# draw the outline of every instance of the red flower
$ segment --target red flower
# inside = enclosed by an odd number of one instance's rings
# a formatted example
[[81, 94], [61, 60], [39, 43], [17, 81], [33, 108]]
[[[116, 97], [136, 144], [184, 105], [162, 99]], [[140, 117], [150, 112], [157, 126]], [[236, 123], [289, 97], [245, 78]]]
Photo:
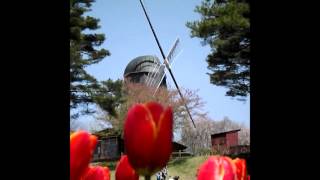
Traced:
[[200, 180], [235, 180], [236, 178], [236, 167], [232, 160], [228, 157], [222, 156], [211, 156], [210, 158], [201, 165], [198, 171], [198, 175], [197, 179]]
[[79, 180], [81, 177], [85, 172], [88, 167], [94, 149], [97, 143], [97, 138], [94, 136], [84, 131], [79, 131], [72, 134], [71, 133], [70, 140], [70, 180]]
[[83, 180], [110, 180], [110, 172], [108, 168], [106, 167], [96, 166], [92, 166], [94, 167], [89, 167], [86, 172], [85, 175], [80, 179]]
[[159, 104], [154, 102], [150, 102], [145, 104], [137, 104], [130, 108], [127, 115], [124, 127], [124, 140], [125, 146], [129, 161], [133, 168], [141, 175], [151, 175], [156, 172], [160, 170], [165, 166], [169, 159], [172, 151], [172, 140], [173, 116], [172, 109], [169, 107], [165, 109]]
[[139, 178], [139, 176], [134, 170], [129, 163], [127, 155], [123, 155], [125, 156], [122, 156], [116, 167], [115, 175], [116, 179], [117, 180], [138, 180]]
[[236, 168], [237, 180], [247, 180], [246, 163], [245, 159], [241, 159], [237, 158], [233, 160], [233, 161], [236, 166]]

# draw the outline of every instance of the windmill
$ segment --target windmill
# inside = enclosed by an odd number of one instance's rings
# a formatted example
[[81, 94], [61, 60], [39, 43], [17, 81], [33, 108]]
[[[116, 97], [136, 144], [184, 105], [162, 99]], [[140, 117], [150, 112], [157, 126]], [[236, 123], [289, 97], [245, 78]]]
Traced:
[[[149, 25], [152, 31], [152, 32], [157, 44], [162, 56], [163, 60], [163, 64], [160, 65], [154, 69], [154, 71], [158, 71], [163, 69], [166, 68], [170, 74], [171, 77], [176, 87], [181, 98], [184, 103], [185, 108], [192, 122], [194, 127], [196, 127], [188, 107], [184, 98], [178, 85], [171, 69], [169, 60], [171, 60], [176, 48], [179, 44], [179, 39], [176, 40], [173, 47], [169, 53], [167, 57], [165, 55], [163, 51], [157, 36], [152, 25], [150, 20], [143, 3], [142, 0], [139, 0], [142, 7], [144, 13], [147, 19]], [[151, 81], [149, 80], [153, 78], [147, 78], [147, 82], [146, 83], [150, 86], [156, 86], [156, 89], [154, 93], [154, 96], [158, 88], [159, 84], [162, 80], [164, 76], [162, 73], [158, 76], [161, 78], [156, 77], [153, 79], [156, 79], [156, 83], [153, 82], [155, 81]], [[149, 77], [158, 73], [151, 73], [147, 75]], [[163, 72], [165, 71], [160, 71]]]

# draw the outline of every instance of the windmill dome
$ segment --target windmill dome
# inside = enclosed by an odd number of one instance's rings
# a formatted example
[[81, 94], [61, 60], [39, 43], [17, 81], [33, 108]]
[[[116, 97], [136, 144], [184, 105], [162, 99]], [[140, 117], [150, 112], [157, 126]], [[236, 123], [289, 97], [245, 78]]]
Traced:
[[145, 56], [140, 56], [135, 58], [129, 62], [125, 69], [124, 73], [124, 77], [126, 77], [131, 74], [134, 73], [152, 72], [153, 68], [158, 64], [159, 66], [160, 62], [160, 60], [155, 56], [147, 55]]
[[[124, 79], [130, 79], [131, 82], [144, 83], [146, 82], [146, 80], [148, 73], [153, 73], [153, 72], [161, 63], [158, 57], [150, 55], [146, 55], [144, 56], [140, 56], [135, 58], [129, 62], [125, 69], [124, 74]], [[167, 84], [165, 83], [165, 77], [162, 83], [164, 83], [163, 85]], [[164, 71], [160, 72], [155, 72], [158, 73], [164, 73]]]

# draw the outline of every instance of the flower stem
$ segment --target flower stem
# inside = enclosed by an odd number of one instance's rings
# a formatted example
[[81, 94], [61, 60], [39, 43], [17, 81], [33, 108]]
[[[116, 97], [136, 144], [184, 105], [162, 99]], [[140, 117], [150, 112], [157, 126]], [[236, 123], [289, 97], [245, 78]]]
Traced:
[[145, 180], [151, 180], [151, 179], [150, 175], [146, 175], [145, 178]]

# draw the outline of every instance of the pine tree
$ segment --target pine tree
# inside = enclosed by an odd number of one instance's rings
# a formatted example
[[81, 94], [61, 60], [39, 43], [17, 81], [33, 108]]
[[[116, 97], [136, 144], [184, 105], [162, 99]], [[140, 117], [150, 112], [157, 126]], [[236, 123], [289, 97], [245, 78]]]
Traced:
[[[85, 68], [91, 65], [99, 63], [104, 58], [110, 55], [109, 51], [98, 47], [105, 41], [105, 35], [103, 34], [94, 33], [93, 31], [99, 28], [99, 19], [90, 16], [86, 16], [85, 13], [89, 11], [94, 0], [70, 0], [70, 108], [75, 109], [82, 105], [86, 105], [82, 113], [91, 113], [95, 111], [89, 109], [89, 104], [97, 104], [111, 115], [115, 115], [114, 107], [116, 106], [119, 96], [118, 91], [121, 86], [122, 81], [118, 81], [114, 82], [110, 80], [103, 82], [98, 82], [92, 75], [88, 74]], [[79, 116], [79, 114], [74, 114], [73, 118]]]
[[236, 96], [244, 98], [250, 93], [250, 15], [249, 17], [250, 8], [248, 0], [217, 0], [213, 1], [209, 0], [204, 0], [200, 6], [196, 6], [195, 12], [198, 12], [201, 16], [201, 20], [192, 22], [187, 22], [187, 27], [191, 28], [191, 37], [197, 37], [202, 39], [202, 45], [210, 45], [212, 51], [207, 57], [208, 68], [211, 72], [210, 74], [210, 82], [218, 86], [222, 86], [228, 88], [226, 95], [234, 97]]

